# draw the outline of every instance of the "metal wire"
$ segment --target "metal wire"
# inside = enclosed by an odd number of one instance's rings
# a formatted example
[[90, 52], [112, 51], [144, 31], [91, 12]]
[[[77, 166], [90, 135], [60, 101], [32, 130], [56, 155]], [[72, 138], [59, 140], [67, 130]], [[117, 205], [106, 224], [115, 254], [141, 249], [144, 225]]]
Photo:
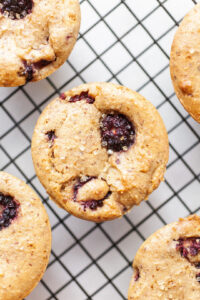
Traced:
[[[176, 211], [181, 208], [181, 216], [199, 212], [200, 205], [192, 206], [186, 197], [189, 189], [199, 182], [200, 170], [197, 170], [189, 158], [200, 145], [200, 137], [197, 124], [181, 108], [175, 98], [173, 90], [169, 95], [159, 80], [169, 69], [169, 54], [161, 42], [174, 30], [181, 20], [176, 18], [168, 7], [170, 0], [150, 0], [152, 7], [142, 18], [133, 8], [138, 7], [145, 1], [137, 0], [112, 0], [111, 8], [103, 13], [98, 9], [100, 0], [81, 0], [81, 6], [91, 10], [94, 19], [90, 26], [81, 31], [78, 42], [82, 41], [91, 54], [91, 60], [83, 67], [77, 70], [76, 62], [72, 57], [65, 63], [67, 80], [60, 83], [55, 79], [57, 75], [53, 75], [36, 85], [43, 92], [47, 88], [49, 92], [40, 100], [36, 99], [31, 84], [13, 89], [1, 89], [2, 93], [0, 100], [0, 118], [7, 121], [5, 129], [0, 131], [0, 166], [2, 170], [12, 173], [24, 179], [39, 195], [43, 201], [52, 220], [52, 233], [69, 236], [70, 243], [63, 246], [62, 250], [57, 252], [57, 245], [53, 245], [51, 258], [46, 274], [37, 288], [27, 299], [37, 300], [90, 299], [96, 300], [101, 299], [127, 299], [127, 289], [130, 278], [133, 255], [127, 254], [127, 248], [132, 247], [136, 250], [149, 233], [148, 224], [154, 220], [152, 224], [156, 223], [155, 227], [161, 227], [169, 221], [165, 216], [169, 206], [173, 201]], [[37, 181], [36, 175], [24, 169], [23, 162], [25, 158], [30, 161], [30, 154], [31, 134], [37, 118], [46, 104], [64, 90], [80, 82], [85, 83], [88, 79], [87, 72], [92, 67], [98, 63], [107, 75], [105, 80], [125, 84], [124, 79], [127, 70], [134, 65], [142, 72], [144, 79], [136, 91], [143, 93], [150, 86], [154, 88], [160, 96], [161, 100], [156, 108], [161, 112], [167, 104], [176, 116], [176, 121], [169, 129], [170, 148], [173, 156], [168, 165], [165, 183], [166, 196], [160, 192], [159, 197], [165, 199], [155, 204], [155, 194], [151, 195], [150, 200], [136, 209], [140, 217], [135, 214], [126, 215], [122, 220], [112, 222], [108, 224], [91, 224], [86, 226], [83, 234], [79, 236], [78, 231], [74, 229], [74, 222], [81, 227], [84, 221], [75, 220], [74, 217], [58, 209], [49, 199]], [[140, 26], [151, 42], [135, 56], [126, 42], [126, 38]], [[152, 75], [141, 60], [155, 45], [167, 62]], [[134, 21], [124, 33], [119, 35], [108, 20], [118, 9], [124, 9], [128, 16], [132, 16]], [[88, 36], [100, 25], [112, 35], [113, 41], [99, 53]], [[129, 59], [119, 70], [115, 71], [111, 68], [105, 56], [117, 46], [124, 50]], [[156, 14], [161, 12], [169, 18], [169, 25], [157, 38], [148, 25], [149, 20]], [[186, 146], [183, 151], [173, 142], [173, 135], [178, 133], [182, 125], [189, 132], [185, 139]], [[180, 174], [184, 180], [184, 184], [176, 188], [171, 179], [171, 170], [178, 169], [180, 165], [188, 175]], [[80, 265], [76, 273], [72, 266], [66, 262], [68, 255], [78, 249]], [[91, 237], [102, 240], [107, 246], [94, 255], [91, 250], [92, 246]], [[121, 268], [110, 260], [111, 270], [102, 263], [110, 254], [117, 257], [115, 263], [121, 261]], [[20, 99], [13, 102], [13, 98], [24, 98], [28, 107], [25, 112], [21, 106]], [[190, 0], [185, 0], [185, 4], [192, 7], [198, 1]], [[16, 132], [21, 138], [22, 147], [20, 148], [16, 142]], [[191, 193], [191, 202], [195, 200], [195, 195]], [[123, 234], [115, 234], [123, 228]], [[81, 261], [84, 256], [84, 266], [81, 267]], [[13, 147], [19, 147], [18, 151], [13, 151]], [[21, 107], [16, 114], [17, 104]], [[181, 4], [182, 0], [172, 0]], [[135, 240], [130, 238], [134, 235], [138, 238]], [[104, 44], [104, 35], [100, 38]], [[133, 86], [137, 73], [133, 77]], [[121, 286], [122, 281], [128, 282]], [[51, 278], [55, 275], [55, 281]], [[124, 241], [129, 240], [128, 244]]]

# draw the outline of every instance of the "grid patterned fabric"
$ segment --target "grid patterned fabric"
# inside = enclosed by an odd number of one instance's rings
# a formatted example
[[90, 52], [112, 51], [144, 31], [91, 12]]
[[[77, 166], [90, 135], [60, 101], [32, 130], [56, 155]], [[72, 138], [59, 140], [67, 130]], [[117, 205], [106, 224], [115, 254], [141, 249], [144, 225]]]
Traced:
[[[131, 264], [138, 247], [153, 232], [164, 225], [192, 213], [198, 213], [200, 206], [199, 200], [200, 188], [200, 130], [199, 126], [186, 112], [181, 106], [174, 93], [169, 74], [169, 56], [172, 40], [177, 26], [185, 13], [199, 1], [189, 0], [81, 0], [82, 24], [79, 39], [68, 61], [56, 72], [48, 78], [40, 82], [16, 88], [0, 88], [0, 168], [5, 171], [25, 180], [40, 196], [43, 200], [51, 221], [53, 239], [52, 252], [48, 268], [42, 280], [27, 300], [82, 300], [90, 299], [94, 300], [127, 299], [127, 292], [132, 273]], [[158, 109], [164, 120], [169, 134], [170, 148], [170, 158], [164, 183], [150, 196], [149, 201], [143, 203], [122, 219], [101, 224], [96, 224], [80, 220], [59, 209], [48, 197], [35, 175], [31, 158], [30, 146], [32, 133], [38, 116], [47, 104], [60, 93], [80, 84], [91, 81], [109, 81], [121, 84], [139, 92], [152, 102]]]

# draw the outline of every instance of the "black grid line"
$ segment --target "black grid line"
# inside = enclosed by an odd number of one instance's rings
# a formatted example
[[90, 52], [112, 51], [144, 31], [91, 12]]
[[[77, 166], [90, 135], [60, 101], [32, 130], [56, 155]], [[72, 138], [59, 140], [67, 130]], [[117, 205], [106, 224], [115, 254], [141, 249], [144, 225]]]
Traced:
[[[56, 77], [51, 76], [44, 81], [50, 92], [39, 101], [35, 99], [31, 89], [31, 85], [10, 89], [4, 89], [6, 96], [0, 96], [0, 119], [2, 114], [6, 116], [9, 126], [0, 132], [0, 155], [5, 156], [4, 160], [0, 161], [1, 170], [10, 171], [22, 178], [36, 191], [42, 200], [52, 220], [52, 233], [62, 229], [72, 241], [59, 251], [53, 247], [50, 260], [45, 277], [41, 281], [41, 285], [49, 296], [36, 300], [62, 300], [67, 298], [68, 293], [71, 293], [70, 286], [74, 284], [74, 294], [83, 296], [74, 296], [73, 300], [89, 299], [98, 300], [105, 288], [111, 287], [119, 299], [127, 299], [127, 289], [130, 277], [127, 277], [127, 286], [120, 286], [120, 277], [130, 271], [133, 257], [124, 251], [127, 239], [134, 234], [141, 243], [151, 233], [146, 229], [146, 224], [151, 224], [152, 231], [168, 223], [168, 216], [163, 215], [162, 210], [167, 211], [166, 207], [176, 198], [183, 212], [187, 214], [198, 213], [200, 206], [193, 208], [190, 203], [186, 202], [183, 196], [186, 190], [193, 184], [200, 181], [200, 168], [197, 172], [193, 167], [192, 163], [186, 157], [200, 145], [200, 135], [190, 116], [183, 114], [179, 106], [173, 90], [166, 92], [161, 81], [163, 75], [169, 72], [169, 54], [162, 45], [161, 41], [174, 31], [180, 22], [166, 6], [170, 0], [155, 0], [147, 13], [141, 17], [136, 8], [141, 5], [142, 0], [116, 0], [112, 0], [113, 5], [108, 10], [100, 5], [101, 0], [81, 0], [80, 5], [87, 5], [97, 17], [93, 24], [80, 33], [77, 43], [81, 41], [92, 54], [92, 59], [86, 62], [84, 67], [77, 69], [75, 61], [71, 56], [65, 64], [66, 68], [73, 71], [69, 74], [68, 79], [60, 84], [56, 82]], [[87, 73], [97, 62], [107, 76], [106, 81], [127, 85], [129, 73], [123, 75], [135, 65], [144, 78], [136, 88], [142, 95], [147, 87], [156, 90], [162, 100], [155, 106], [161, 113], [167, 104], [176, 116], [175, 120], [168, 130], [169, 139], [184, 125], [188, 131], [186, 139], [187, 147], [180, 153], [176, 145], [170, 141], [170, 147], [176, 157], [168, 163], [165, 182], [162, 184], [170, 191], [170, 195], [157, 205], [154, 205], [154, 196], [135, 210], [139, 211], [137, 217], [134, 211], [127, 215], [120, 221], [114, 221], [107, 225], [103, 224], [83, 225], [85, 221], [74, 220], [74, 217], [58, 209], [47, 196], [38, 182], [37, 177], [21, 165], [20, 160], [30, 152], [31, 142], [31, 133], [35, 122], [31, 121], [31, 127], [27, 129], [27, 124], [35, 114], [39, 115], [47, 103], [76, 82], [84, 83], [88, 81]], [[108, 22], [108, 18], [112, 18], [113, 14], [123, 8], [132, 16], [134, 22], [120, 36], [113, 25]], [[91, 40], [87, 37], [100, 25], [113, 36], [113, 41], [100, 52], [93, 46]], [[145, 55], [151, 52], [154, 47], [168, 61], [163, 65], [152, 75], [141, 61]], [[129, 55], [130, 60], [126, 62], [115, 72], [104, 57], [118, 45]], [[155, 39], [153, 31], [146, 22], [160, 10], [170, 19], [169, 26]], [[135, 55], [125, 40], [140, 27], [151, 42], [145, 46]], [[20, 92], [25, 99], [30, 108], [17, 118], [8, 104], [13, 97], [17, 98]], [[179, 164], [187, 173], [184, 185], [176, 186], [168, 175], [172, 169], [176, 168]], [[107, 271], [106, 266], [102, 264], [102, 260], [114, 250], [122, 265], [118, 269], [114, 264], [112, 276]], [[52, 267], [58, 266], [66, 276], [55, 289], [52, 285], [48, 275]], [[66, 256], [70, 260], [77, 246], [85, 258], [85, 264], [81, 265], [81, 258], [77, 271], [65, 260]], [[24, 141], [24, 145], [16, 153], [12, 154], [12, 146], [8, 142], [9, 136], [16, 132]], [[92, 267], [103, 281], [98, 284], [95, 280], [91, 283], [95, 288], [91, 291], [84, 281]], [[88, 241], [93, 237], [100, 236], [104, 245], [99, 245], [99, 252], [95, 253], [91, 252], [92, 245]], [[114, 222], [119, 226], [115, 233], [116, 237], [111, 233]], [[80, 234], [77, 230], [77, 226], [84, 226], [84, 231]], [[184, 0], [193, 5], [199, 2], [194, 0]], [[35, 300], [33, 291], [33, 296], [28, 296], [27, 300]], [[131, 83], [134, 88], [134, 75]], [[114, 297], [111, 292], [108, 298]], [[122, 229], [119, 225], [123, 222]], [[135, 241], [129, 246], [134, 246]], [[150, 92], [149, 97], [153, 97]]]

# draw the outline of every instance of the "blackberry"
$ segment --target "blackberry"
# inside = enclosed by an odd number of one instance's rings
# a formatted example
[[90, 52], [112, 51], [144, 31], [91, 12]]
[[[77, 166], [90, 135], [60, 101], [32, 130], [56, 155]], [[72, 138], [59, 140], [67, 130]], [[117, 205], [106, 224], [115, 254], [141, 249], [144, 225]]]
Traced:
[[8, 17], [14, 20], [21, 19], [25, 18], [24, 17], [32, 12], [33, 5], [33, 1], [31, 0], [0, 0], [0, 5], [1, 13], [6, 15], [7, 13], [8, 15]]
[[189, 255], [193, 256], [197, 256], [200, 251], [200, 238], [196, 237], [191, 237], [193, 238], [187, 238], [183, 239], [183, 238], [178, 240], [178, 245], [177, 243], [176, 248], [179, 252], [180, 250], [181, 256], [185, 257], [183, 258], [188, 258]]
[[96, 200], [98, 201], [94, 200], [89, 200], [87, 201], [83, 201], [82, 204], [84, 208], [85, 211], [87, 208], [88, 208], [92, 210], [98, 210], [96, 209], [103, 206], [103, 200]]
[[18, 210], [19, 204], [15, 201], [13, 197], [0, 193], [0, 206], [2, 206], [3, 207], [2, 212], [0, 218], [0, 230], [9, 226], [14, 218], [17, 217]]
[[85, 178], [81, 180], [81, 178], [78, 179], [78, 183], [74, 185], [73, 192], [74, 190], [73, 200], [76, 201], [77, 199], [78, 192], [80, 188], [88, 182], [95, 178], [96, 177], [85, 176]]
[[33, 79], [34, 73], [35, 72], [32, 64], [30, 65], [27, 64], [27, 62], [24, 62], [24, 69], [22, 73], [19, 75], [24, 76], [25, 76], [26, 80], [26, 84], [27, 83]]
[[[84, 211], [88, 208], [92, 210], [96, 210], [98, 208], [103, 206], [103, 201], [110, 196], [111, 192], [108, 192], [106, 196], [103, 199], [97, 200], [90, 199], [86, 201], [82, 201], [79, 203], [83, 206], [84, 210]], [[79, 177], [78, 182], [78, 183], [74, 185], [73, 192], [73, 201], [77, 201], [77, 197], [79, 189], [83, 186], [88, 182], [97, 177], [85, 176], [85, 178], [81, 180]]]
[[85, 103], [92, 104], [95, 102], [95, 99], [91, 96], [88, 94], [88, 90], [87, 92], [81, 92], [81, 94], [80, 95], [76, 95], [70, 98], [69, 101], [70, 103], [74, 103], [79, 101], [84, 100], [87, 102]]
[[100, 121], [100, 128], [102, 140], [102, 146], [106, 148], [109, 150], [116, 152], [123, 151], [127, 151], [130, 146], [134, 143], [135, 137], [135, 132], [134, 128], [132, 124], [127, 118], [127, 117], [122, 114], [112, 113], [114, 114], [111, 114], [103, 115], [101, 120]]
[[45, 60], [43, 59], [39, 61], [34, 63], [33, 64], [36, 69], [41, 69], [48, 65], [52, 63], [54, 61]]
[[48, 131], [46, 134], [47, 137], [49, 141], [54, 142], [54, 141], [56, 138], [55, 131], [51, 130], [52, 131]]
[[108, 198], [111, 194], [111, 192], [109, 191], [106, 196], [102, 199], [98, 200], [94, 200], [82, 201], [81, 203], [84, 209], [84, 211], [88, 208], [94, 211], [98, 209], [99, 207], [103, 207], [103, 203], [104, 205], [103, 201]]
[[41, 69], [46, 66], [50, 64], [51, 62], [52, 64], [52, 61], [42, 60], [39, 61], [34, 63], [30, 63], [26, 61], [23, 61], [24, 66], [23, 70], [19, 72], [20, 77], [21, 76], [25, 76], [26, 80], [26, 84], [27, 83], [33, 79], [34, 78], [34, 74], [37, 69]]

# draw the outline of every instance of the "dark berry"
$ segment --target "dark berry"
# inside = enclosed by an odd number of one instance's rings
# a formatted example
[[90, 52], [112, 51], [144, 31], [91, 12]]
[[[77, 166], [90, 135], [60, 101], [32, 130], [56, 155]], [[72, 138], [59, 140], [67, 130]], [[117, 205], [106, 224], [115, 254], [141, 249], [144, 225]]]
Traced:
[[135, 279], [134, 277], [135, 281], [138, 281], [140, 277], [140, 273], [138, 268], [136, 268], [136, 270]]
[[123, 209], [123, 211], [125, 214], [128, 210], [128, 208], [124, 206]]
[[25, 76], [26, 79], [26, 83], [32, 80], [34, 75], [34, 71], [35, 72], [32, 64], [28, 64], [25, 60], [23, 63], [24, 64], [24, 68], [22, 72], [19, 73], [20, 76]]
[[12, 203], [12, 197], [8, 196], [5, 196], [0, 204], [4, 205], [5, 206], [9, 204], [11, 201]]
[[45, 60], [43, 59], [37, 62], [33, 63], [33, 66], [37, 69], [41, 69], [46, 66], [50, 64], [54, 61], [56, 60], [51, 61]]
[[46, 66], [53, 62], [54, 61], [41, 60], [39, 61], [34, 63], [26, 62], [28, 61], [23, 61], [23, 66], [24, 64], [23, 70], [19, 72], [19, 76], [25, 76], [26, 80], [26, 83], [30, 81], [34, 78], [34, 73], [35, 73], [37, 69], [41, 69]]
[[103, 206], [103, 202], [104, 201], [100, 200], [95, 201], [97, 200], [89, 200], [87, 201], [83, 201], [82, 204], [84, 208], [85, 211], [87, 208], [88, 208], [92, 210], [96, 210], [98, 207], [102, 207]]
[[16, 209], [12, 209], [14, 208], [10, 209], [9, 215], [12, 219], [13, 218], [16, 216]]
[[0, 206], [2, 207], [2, 211], [0, 217], [0, 230], [9, 226], [10, 225], [12, 220], [17, 216], [19, 204], [14, 200], [11, 196], [0, 193]]
[[4, 220], [4, 221], [8, 221], [10, 219], [9, 215], [8, 215], [4, 213], [3, 212], [2, 216]]
[[[111, 195], [111, 192], [108, 192], [106, 196], [102, 199], [98, 200], [93, 200], [91, 199], [86, 201], [82, 201], [81, 204], [85, 211], [88, 208], [92, 210], [96, 210], [98, 208], [103, 206], [103, 201]], [[77, 201], [77, 197], [79, 189], [83, 186], [88, 182], [97, 177], [85, 176], [85, 178], [81, 180], [79, 177], [78, 181], [79, 182], [75, 184], [73, 190], [73, 201]]]
[[75, 184], [73, 190], [74, 191], [73, 200], [76, 201], [77, 199], [78, 192], [80, 188], [88, 182], [95, 178], [96, 177], [87, 176], [86, 177], [82, 179], [80, 178], [78, 179], [78, 183]]
[[199, 272], [196, 276], [196, 280], [200, 283], [200, 274]]
[[65, 100], [66, 98], [66, 97], [65, 93], [61, 93], [60, 95], [60, 99]]
[[9, 201], [7, 205], [9, 208], [16, 208], [16, 203], [12, 201]]
[[10, 221], [10, 220], [6, 220], [4, 223], [4, 225], [5, 229], [7, 226], [8, 228], [11, 222]]
[[73, 39], [73, 35], [67, 35], [66, 38], [67, 43], [72, 37]]
[[183, 256], [184, 258], [188, 258], [189, 255], [193, 256], [197, 256], [200, 251], [200, 238], [197, 238], [193, 237], [191, 238], [179, 239], [177, 242], [179, 243], [176, 246], [176, 248], [179, 252], [180, 250], [181, 256]]
[[87, 93], [89, 92], [81, 92], [81, 94], [80, 95], [76, 95], [70, 98], [69, 101], [70, 103], [74, 103], [79, 101], [84, 100], [87, 102], [85, 103], [92, 104], [96, 101], [95, 100], [94, 97], [91, 96]]
[[48, 131], [46, 134], [47, 137], [50, 142], [51, 140], [52, 144], [56, 138], [55, 131], [51, 130], [52, 131]]
[[123, 151], [127, 151], [130, 146], [134, 143], [135, 137], [135, 132], [134, 128], [132, 124], [127, 118], [127, 117], [121, 114], [114, 113], [112, 114], [103, 115], [101, 120], [100, 121], [100, 126], [102, 141], [102, 146], [108, 149], [116, 152]]
[[4, 209], [3, 214], [3, 215], [7, 216], [5, 215], [9, 216], [10, 212], [10, 209], [8, 207]]
[[0, 218], [0, 226], [3, 226], [5, 221], [3, 218]]
[[1, 13], [6, 15], [7, 14], [9, 18], [14, 19], [12, 20], [23, 19], [28, 13], [29, 15], [32, 11], [33, 5], [33, 1], [31, 0], [0, 0], [0, 3]]
[[189, 252], [191, 256], [195, 256], [198, 255], [199, 250], [197, 249], [199, 248], [194, 247], [190, 247]]
[[108, 198], [111, 194], [111, 192], [108, 192], [106, 196], [102, 199], [98, 200], [94, 200], [82, 201], [81, 204], [83, 205], [84, 211], [88, 208], [92, 210], [96, 210], [100, 207], [103, 207], [103, 201]]
[[195, 264], [195, 267], [198, 269], [200, 269], [200, 262], [199, 262]]

